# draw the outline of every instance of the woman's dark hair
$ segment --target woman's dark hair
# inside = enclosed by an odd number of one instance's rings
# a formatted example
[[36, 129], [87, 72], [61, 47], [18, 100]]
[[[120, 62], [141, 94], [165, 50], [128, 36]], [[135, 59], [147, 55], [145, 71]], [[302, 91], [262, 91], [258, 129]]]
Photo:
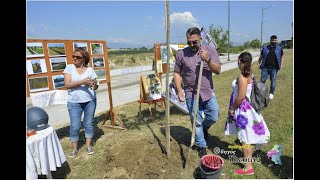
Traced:
[[195, 34], [199, 36], [201, 36], [199, 28], [195, 27], [191, 27], [193, 28], [189, 28], [186, 33], [186, 35], [187, 37]]
[[85, 49], [81, 48], [77, 48], [76, 47], [75, 52], [80, 52], [84, 60], [85, 67], [86, 65], [87, 67], [90, 60], [89, 54]]
[[244, 52], [239, 55], [239, 60], [243, 63], [244, 63], [243, 69], [242, 72], [241, 72], [244, 77], [246, 77], [252, 73], [251, 70], [252, 55], [248, 52]]

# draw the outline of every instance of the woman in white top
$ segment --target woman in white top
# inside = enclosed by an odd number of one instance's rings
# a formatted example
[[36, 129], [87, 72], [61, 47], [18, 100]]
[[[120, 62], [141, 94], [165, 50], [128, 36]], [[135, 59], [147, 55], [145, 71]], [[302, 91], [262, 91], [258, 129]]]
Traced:
[[96, 80], [97, 76], [93, 68], [88, 66], [90, 59], [89, 55], [87, 51], [81, 48], [76, 48], [72, 56], [75, 64], [68, 64], [64, 71], [64, 79], [65, 85], [68, 90], [68, 101], [67, 105], [69, 113], [70, 119], [70, 139], [72, 144], [73, 150], [68, 157], [75, 158], [78, 152], [78, 147], [79, 133], [81, 126], [81, 117], [83, 112], [84, 116], [83, 124], [85, 129], [85, 132], [87, 151], [88, 154], [93, 154], [93, 149], [91, 145], [94, 132], [94, 128], [93, 123], [94, 119], [94, 115], [96, 107], [96, 93], [95, 91], [98, 87], [99, 82]]

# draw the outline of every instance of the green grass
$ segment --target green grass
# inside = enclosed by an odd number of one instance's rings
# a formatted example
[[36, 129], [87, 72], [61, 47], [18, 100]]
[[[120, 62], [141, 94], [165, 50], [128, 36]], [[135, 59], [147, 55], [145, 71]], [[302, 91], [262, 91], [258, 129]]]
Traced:
[[[135, 101], [122, 106], [118, 106], [114, 110], [121, 118], [124, 124], [129, 129], [125, 131], [106, 128], [101, 126], [106, 114], [101, 114], [95, 118], [94, 154], [90, 156], [86, 154], [84, 142], [84, 131], [80, 131], [80, 148], [78, 156], [73, 159], [67, 158], [67, 162], [63, 167], [52, 173], [53, 178], [81, 179], [85, 178], [92, 179], [110, 178], [117, 179], [122, 178], [145, 179], [186, 179], [199, 177], [199, 158], [196, 150], [192, 150], [189, 159], [187, 159], [190, 145], [191, 133], [189, 116], [184, 114], [174, 107], [170, 106], [170, 132], [171, 136], [170, 147], [170, 158], [165, 153], [166, 145], [165, 130], [166, 124], [165, 111], [157, 106], [157, 110], [152, 109], [153, 116], [150, 115], [147, 104], [142, 104], [142, 118], [138, 119], [139, 104]], [[285, 50], [285, 63], [283, 69], [279, 71], [276, 90], [271, 106], [263, 111], [263, 115], [271, 134], [271, 141], [267, 144], [263, 146], [261, 150], [254, 153], [254, 157], [261, 156], [261, 163], [254, 163], [255, 174], [248, 176], [238, 176], [233, 174], [233, 170], [243, 167], [241, 164], [231, 164], [226, 155], [222, 155], [225, 163], [221, 174], [222, 178], [231, 179], [244, 179], [248, 178], [253, 179], [268, 179], [293, 178], [293, 63], [292, 50]], [[231, 83], [239, 74], [239, 69], [234, 69], [213, 77], [218, 101], [221, 113], [218, 122], [209, 129], [208, 148], [208, 153], [213, 154], [212, 149], [217, 146], [221, 149], [230, 150], [227, 145], [236, 145], [236, 135], [232, 136], [224, 136], [224, 129], [231, 90]], [[55, 128], [66, 156], [70, 153], [71, 147], [69, 140], [69, 126]], [[283, 149], [281, 159], [283, 165], [275, 165], [271, 160], [266, 157], [266, 153], [276, 144], [283, 144]], [[257, 63], [253, 63], [253, 71], [257, 78], [260, 79], [260, 71], [257, 67]], [[242, 158], [242, 152], [237, 149], [236, 155]], [[268, 87], [271, 81], [267, 80]], [[118, 120], [114, 121], [118, 124]]]

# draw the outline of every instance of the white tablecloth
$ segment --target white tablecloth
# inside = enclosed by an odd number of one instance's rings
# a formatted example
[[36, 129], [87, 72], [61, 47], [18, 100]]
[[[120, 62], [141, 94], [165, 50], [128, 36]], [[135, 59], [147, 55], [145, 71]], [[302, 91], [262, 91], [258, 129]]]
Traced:
[[43, 130], [39, 131], [38, 130], [36, 135], [31, 136], [26, 139], [26, 175], [27, 179], [37, 179], [39, 175], [47, 175], [51, 173], [50, 171], [56, 171], [56, 167], [60, 167], [67, 160], [64, 153], [57, 135], [53, 127], [51, 126]]

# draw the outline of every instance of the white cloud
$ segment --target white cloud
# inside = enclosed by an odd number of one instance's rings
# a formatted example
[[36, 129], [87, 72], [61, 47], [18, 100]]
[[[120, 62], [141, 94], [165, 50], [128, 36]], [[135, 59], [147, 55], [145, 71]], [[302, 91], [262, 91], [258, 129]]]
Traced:
[[179, 26], [197, 27], [200, 27], [197, 22], [197, 19], [193, 17], [192, 13], [187, 11], [182, 13], [177, 13], [175, 12], [170, 15], [170, 25]]
[[152, 16], [149, 16], [145, 17], [145, 20], [148, 21], [152, 21], [153, 19], [153, 17]]
[[[175, 12], [170, 15], [170, 32], [171, 36], [170, 38], [173, 43], [178, 43], [185, 42], [186, 40], [186, 34], [185, 36], [187, 29], [188, 29], [192, 27], [199, 27], [200, 29], [200, 25], [197, 23], [198, 21], [192, 14], [191, 12], [186, 11], [186, 12], [179, 13], [181, 12]], [[165, 27], [165, 21], [163, 18], [163, 27]]]
[[49, 29], [50, 25], [44, 24], [42, 24], [38, 25], [41, 27], [39, 27], [40, 31], [49, 32], [50, 27]]
[[35, 33], [35, 29], [32, 25], [28, 25], [30, 26], [27, 26], [27, 33], [30, 34], [28, 33], [33, 34]]
[[110, 37], [108, 38], [107, 38], [109, 42], [116, 43], [134, 43], [134, 41], [129, 39], [123, 38], [118, 38]]
[[47, 24], [39, 24], [35, 25], [31, 24], [28, 24], [27, 27], [27, 34], [30, 36], [35, 36], [35, 37], [47, 34], [56, 30], [57, 29], [52, 26], [53, 25]]
[[239, 32], [234, 32], [230, 31], [230, 34], [233, 36], [237, 36], [243, 38], [245, 38], [246, 39], [251, 37], [251, 35]]

